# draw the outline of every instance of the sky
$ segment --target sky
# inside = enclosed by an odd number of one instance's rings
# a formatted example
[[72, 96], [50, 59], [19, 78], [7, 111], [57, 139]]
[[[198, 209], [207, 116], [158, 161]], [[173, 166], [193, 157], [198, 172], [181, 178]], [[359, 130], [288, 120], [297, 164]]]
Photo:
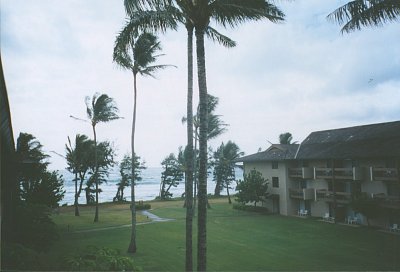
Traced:
[[[278, 143], [279, 133], [291, 132], [295, 141], [301, 141], [314, 131], [400, 120], [400, 23], [391, 23], [378, 28], [368, 28], [348, 34], [341, 34], [340, 26], [327, 20], [325, 16], [348, 1], [297, 0], [275, 2], [287, 14], [285, 23], [275, 24], [267, 21], [249, 22], [235, 29], [224, 29], [220, 26], [211, 25], [237, 42], [237, 47], [228, 49], [211, 41], [206, 41], [206, 63], [208, 92], [220, 99], [216, 112], [228, 126], [228, 131], [208, 144], [215, 149], [223, 142], [234, 141], [247, 155], [269, 147], [270, 143]], [[112, 60], [114, 40], [126, 20], [123, 1], [95, 0], [1, 0], [1, 55], [9, 99], [15, 142], [20, 132], [32, 133], [44, 146], [43, 150], [50, 155], [51, 169], [65, 169], [66, 161], [51, 151], [64, 154], [68, 136], [73, 139], [77, 133], [92, 136], [90, 123], [71, 119], [70, 115], [86, 119], [85, 97], [97, 93], [106, 93], [116, 101], [121, 119], [97, 125], [97, 136], [100, 141], [113, 141], [119, 160], [130, 151], [131, 127], [133, 103], [133, 79], [131, 73], [119, 68]], [[136, 126], [136, 150], [150, 168], [160, 166], [161, 161], [186, 143], [186, 127], [180, 122], [186, 111], [186, 31], [182, 27], [175, 32], [170, 31], [160, 37], [164, 56], [159, 58], [158, 64], [172, 64], [177, 66], [157, 72], [156, 79], [148, 77], [138, 79], [137, 121]], [[198, 96], [197, 80], [195, 80], [195, 104]]]

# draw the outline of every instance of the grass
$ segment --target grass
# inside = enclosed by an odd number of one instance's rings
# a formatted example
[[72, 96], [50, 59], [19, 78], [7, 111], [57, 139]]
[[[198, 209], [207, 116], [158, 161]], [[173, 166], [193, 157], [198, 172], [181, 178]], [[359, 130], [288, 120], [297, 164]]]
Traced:
[[[114, 227], [131, 224], [131, 213], [128, 204], [103, 203], [99, 205], [99, 222], [94, 223], [95, 206], [79, 206], [80, 213], [79, 217], [75, 216], [74, 210], [74, 206], [62, 207], [61, 206], [58, 214], [53, 215], [53, 220], [57, 225], [60, 231], [65, 231], [70, 232], [101, 228]], [[138, 223], [150, 221], [144, 216], [138, 213], [137, 218]]]
[[[363, 227], [357, 228], [320, 222], [314, 219], [303, 219], [273, 215], [265, 215], [232, 209], [225, 199], [211, 199], [212, 209], [208, 210], [208, 219], [207, 228], [208, 240], [207, 251], [208, 270], [227, 271], [304, 270], [314, 271], [327, 270], [400, 270], [400, 236], [381, 232]], [[134, 256], [135, 263], [146, 271], [180, 271], [184, 269], [185, 247], [185, 212], [182, 201], [154, 202], [151, 212], [161, 217], [177, 219], [172, 221], [137, 226], [137, 241], [138, 251]], [[87, 245], [105, 246], [118, 249], [125, 254], [130, 239], [130, 228], [109, 229], [83, 233], [67, 232], [65, 227], [73, 218], [67, 216], [68, 212], [61, 211], [60, 215], [55, 216], [56, 221], [62, 226], [61, 238], [47, 255], [49, 269], [60, 269], [60, 264], [65, 256], [84, 250]], [[100, 223], [102, 227], [123, 224], [129, 219], [129, 205], [105, 205], [100, 208]], [[77, 229], [83, 229], [97, 227], [92, 221], [93, 213], [91, 213], [90, 221], [86, 224], [82, 222], [72, 225]], [[196, 239], [196, 226], [194, 226], [194, 246]]]

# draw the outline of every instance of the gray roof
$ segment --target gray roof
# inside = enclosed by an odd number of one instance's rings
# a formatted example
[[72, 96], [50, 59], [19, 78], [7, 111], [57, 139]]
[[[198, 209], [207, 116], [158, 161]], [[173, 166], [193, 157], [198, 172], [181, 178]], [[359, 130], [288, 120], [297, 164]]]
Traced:
[[299, 146], [298, 144], [274, 144], [265, 151], [256, 153], [251, 155], [245, 156], [236, 160], [238, 162], [248, 162], [269, 161], [278, 161], [285, 160], [294, 159], [296, 153]]
[[382, 123], [329, 130], [314, 132], [309, 135], [301, 144], [297, 154], [296, 159], [351, 159], [385, 157], [400, 157], [400, 121], [394, 122]]

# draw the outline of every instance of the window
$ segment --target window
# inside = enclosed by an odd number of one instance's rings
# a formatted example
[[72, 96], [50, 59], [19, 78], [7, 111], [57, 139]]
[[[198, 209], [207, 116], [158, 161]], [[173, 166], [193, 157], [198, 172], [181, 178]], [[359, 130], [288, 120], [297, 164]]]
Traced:
[[274, 161], [272, 163], [272, 169], [278, 169], [278, 162]]
[[279, 178], [277, 177], [272, 177], [272, 184], [273, 188], [279, 188]]

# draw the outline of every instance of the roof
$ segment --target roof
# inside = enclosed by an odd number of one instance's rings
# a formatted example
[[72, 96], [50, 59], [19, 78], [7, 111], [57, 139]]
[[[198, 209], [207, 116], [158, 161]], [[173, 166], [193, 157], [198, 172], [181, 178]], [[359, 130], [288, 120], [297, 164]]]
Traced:
[[337, 129], [313, 132], [302, 142], [295, 159], [353, 159], [379, 157], [400, 157], [400, 121], [381, 123]]
[[269, 161], [279, 161], [283, 160], [294, 159], [296, 153], [299, 146], [298, 144], [273, 144], [265, 151], [242, 157], [236, 160], [236, 162], [248, 162]]
[[1, 59], [1, 54], [0, 57], [0, 107], [1, 129], [1, 141], [2, 149], [6, 149], [3, 151], [11, 152], [15, 152], [15, 147], [13, 134], [11, 121], [11, 117], [6, 87], [3, 71]]

